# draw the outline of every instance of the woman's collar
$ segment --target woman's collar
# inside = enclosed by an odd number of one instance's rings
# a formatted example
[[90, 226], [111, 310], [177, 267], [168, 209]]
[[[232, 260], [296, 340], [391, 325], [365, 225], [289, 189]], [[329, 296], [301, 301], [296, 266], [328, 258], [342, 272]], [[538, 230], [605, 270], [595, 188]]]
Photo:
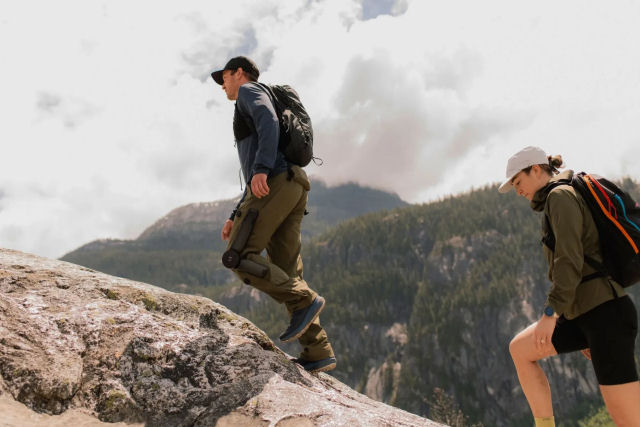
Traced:
[[534, 195], [530, 203], [532, 209], [539, 212], [543, 211], [546, 201], [548, 195], [551, 190], [557, 186], [560, 185], [559, 181], [568, 181], [570, 182], [573, 176], [573, 170], [565, 170], [559, 174], [552, 177], [550, 179], [545, 186], [538, 190]]

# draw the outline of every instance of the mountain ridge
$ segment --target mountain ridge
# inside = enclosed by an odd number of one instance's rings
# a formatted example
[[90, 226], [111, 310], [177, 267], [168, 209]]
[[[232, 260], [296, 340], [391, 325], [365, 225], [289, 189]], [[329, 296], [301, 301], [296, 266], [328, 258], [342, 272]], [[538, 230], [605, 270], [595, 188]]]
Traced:
[[[184, 289], [184, 285], [195, 287], [201, 286], [222, 285], [231, 281], [234, 277], [219, 261], [227, 243], [220, 239], [221, 227], [239, 201], [239, 197], [219, 201], [194, 203], [175, 208], [142, 231], [138, 238], [130, 240], [116, 239], [102, 239], [90, 242], [64, 255], [59, 259], [82, 265], [114, 275], [156, 284], [171, 289]], [[394, 194], [351, 183], [330, 187], [318, 180], [313, 180], [307, 210], [311, 213], [303, 218], [302, 237], [305, 242], [343, 220], [379, 209], [390, 209], [409, 205]]]

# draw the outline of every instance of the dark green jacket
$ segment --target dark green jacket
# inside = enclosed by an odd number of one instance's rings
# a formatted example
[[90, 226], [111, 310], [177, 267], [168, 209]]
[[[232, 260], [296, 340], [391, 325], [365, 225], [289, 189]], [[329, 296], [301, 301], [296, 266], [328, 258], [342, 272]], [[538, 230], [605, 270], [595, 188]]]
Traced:
[[[597, 260], [602, 261], [597, 230], [589, 209], [581, 195], [570, 185], [561, 185], [554, 187], [547, 185], [536, 193], [531, 202], [531, 207], [538, 212], [543, 211], [547, 216], [556, 239], [555, 250], [551, 251], [548, 247], [544, 246], [544, 253], [549, 265], [548, 276], [552, 283], [546, 303], [552, 307], [556, 313], [564, 315], [568, 319], [572, 319], [615, 297], [614, 289], [618, 296], [625, 295], [624, 289], [610, 278], [600, 277], [581, 283], [582, 278], [597, 272], [583, 260], [585, 254]], [[571, 179], [574, 171], [568, 170], [550, 179], [550, 183], [562, 179]]]

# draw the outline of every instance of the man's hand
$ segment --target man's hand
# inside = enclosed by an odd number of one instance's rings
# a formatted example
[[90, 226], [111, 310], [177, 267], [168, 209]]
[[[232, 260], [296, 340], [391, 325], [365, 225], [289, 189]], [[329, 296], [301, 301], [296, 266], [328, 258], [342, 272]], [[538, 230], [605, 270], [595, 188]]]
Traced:
[[233, 221], [229, 219], [227, 219], [224, 224], [222, 229], [221, 236], [222, 240], [225, 241], [229, 240], [230, 236], [233, 226]]
[[269, 194], [269, 188], [267, 182], [267, 174], [263, 173], [258, 173], [253, 176], [251, 180], [251, 188], [252, 194], [258, 198], [261, 198]]
[[533, 335], [535, 342], [536, 349], [540, 352], [544, 352], [548, 345], [552, 345], [551, 340], [556, 323], [556, 317], [543, 315], [537, 323]]

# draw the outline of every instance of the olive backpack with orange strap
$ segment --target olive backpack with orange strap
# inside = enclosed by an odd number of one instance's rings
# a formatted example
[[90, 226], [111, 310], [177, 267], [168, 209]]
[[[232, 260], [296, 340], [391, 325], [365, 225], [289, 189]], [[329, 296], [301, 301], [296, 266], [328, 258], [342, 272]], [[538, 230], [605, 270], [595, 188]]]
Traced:
[[[560, 185], [571, 185], [585, 200], [590, 210], [598, 231], [601, 252], [603, 257], [603, 263], [585, 255], [585, 262], [598, 271], [596, 275], [609, 276], [622, 286], [627, 287], [640, 281], [640, 208], [630, 195], [615, 184], [603, 178], [581, 172], [573, 175], [572, 179], [559, 180], [554, 182], [553, 187]], [[545, 214], [543, 229], [543, 235], [542, 242], [553, 251], [555, 247], [555, 237], [548, 218]]]

